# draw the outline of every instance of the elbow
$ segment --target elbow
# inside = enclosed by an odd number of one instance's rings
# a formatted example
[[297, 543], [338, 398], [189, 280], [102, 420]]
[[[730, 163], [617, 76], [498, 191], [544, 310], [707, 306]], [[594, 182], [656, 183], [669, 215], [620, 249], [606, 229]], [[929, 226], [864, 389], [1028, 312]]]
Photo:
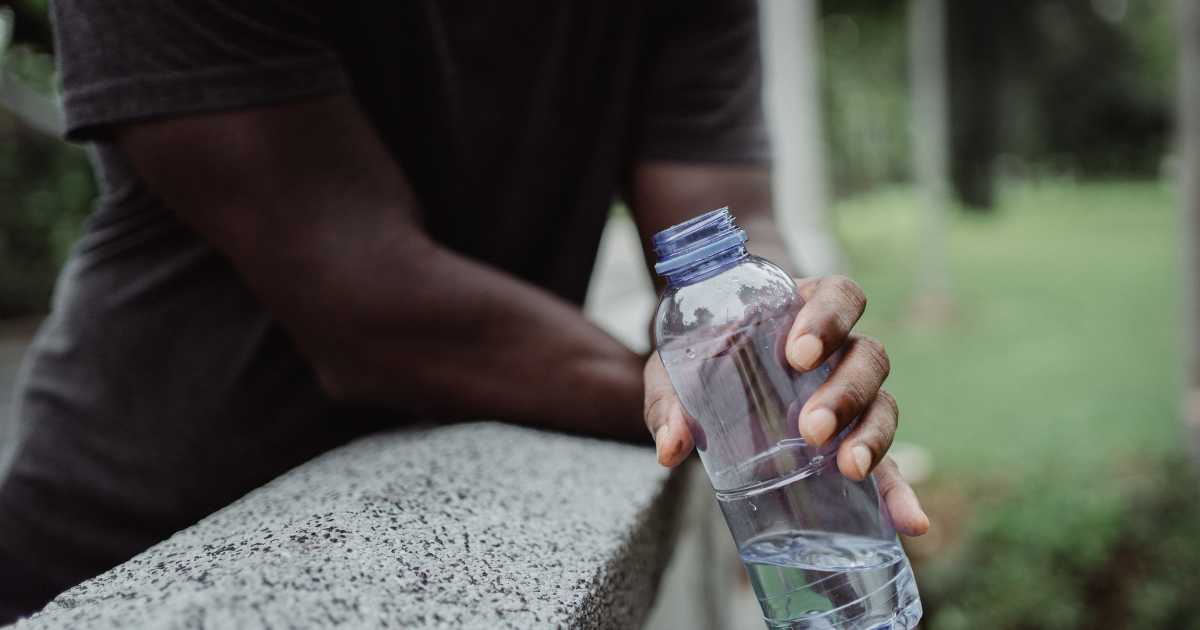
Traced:
[[352, 404], [358, 401], [358, 397], [349, 385], [351, 381], [343, 371], [328, 362], [318, 361], [313, 365], [318, 386], [324, 395], [333, 402], [343, 404]]
[[413, 382], [397, 382], [377, 377], [381, 374], [394, 373], [394, 370], [372, 369], [365, 363], [352, 363], [343, 360], [335, 362], [313, 361], [314, 375], [320, 391], [329, 402], [341, 406], [365, 406], [386, 408], [398, 413], [416, 414], [428, 411], [431, 403], [427, 392], [423, 395], [412, 388], [430, 385], [417, 377]]
[[313, 336], [308, 338], [308, 344], [301, 340], [300, 349], [310, 365], [318, 387], [324, 396], [333, 402], [350, 405], [370, 402], [370, 385], [363, 377], [371, 371], [364, 369], [358, 340], [353, 337], [341, 337], [335, 340], [325, 337]]
[[387, 366], [380, 364], [378, 357], [373, 357], [364, 346], [341, 343], [339, 352], [308, 353], [317, 385], [324, 396], [333, 403], [344, 405], [395, 405], [402, 402], [395, 383], [389, 383], [384, 375], [391, 373]]

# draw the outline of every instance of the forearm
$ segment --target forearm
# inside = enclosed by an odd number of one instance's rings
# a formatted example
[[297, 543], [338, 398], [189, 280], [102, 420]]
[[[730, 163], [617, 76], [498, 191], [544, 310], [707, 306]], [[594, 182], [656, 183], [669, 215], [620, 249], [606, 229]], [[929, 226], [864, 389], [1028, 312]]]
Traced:
[[654, 258], [650, 241], [654, 233], [708, 210], [729, 206], [748, 235], [748, 249], [754, 254], [769, 259], [795, 275], [800, 275], [799, 268], [793, 261], [783, 240], [773, 214], [770, 169], [765, 166], [752, 166], [651, 162], [637, 165], [632, 176], [630, 202], [642, 239], [648, 265], [653, 266]]
[[645, 439], [645, 430], [639, 419], [641, 398], [640, 358], [585, 319], [577, 308], [518, 279], [457, 255], [427, 241], [395, 243], [382, 234], [371, 256], [344, 257], [339, 264], [312, 269], [313, 286], [306, 288], [292, 284], [267, 282], [259, 291], [291, 314], [289, 325], [331, 393], [344, 400], [383, 404], [411, 413], [442, 419], [490, 417], [626, 439]]
[[737, 217], [737, 223], [748, 233], [747, 249], [753, 254], [767, 259], [778, 265], [794, 277], [803, 276], [801, 269], [785, 243], [779, 226], [769, 206], [766, 211], [747, 214], [740, 212], [737, 206], [731, 206]]
[[[327, 393], [342, 401], [383, 405], [407, 414], [437, 419], [494, 418], [626, 439], [645, 439], [645, 430], [639, 419], [641, 392], [639, 357], [585, 319], [577, 308], [538, 288], [441, 247], [418, 232], [389, 218], [399, 213], [383, 211], [373, 213], [378, 223], [339, 224], [305, 232], [321, 235], [312, 241], [290, 242], [285, 258], [263, 246], [230, 253], [255, 291], [276, 313], [313, 365]], [[345, 208], [361, 217], [369, 212]]]

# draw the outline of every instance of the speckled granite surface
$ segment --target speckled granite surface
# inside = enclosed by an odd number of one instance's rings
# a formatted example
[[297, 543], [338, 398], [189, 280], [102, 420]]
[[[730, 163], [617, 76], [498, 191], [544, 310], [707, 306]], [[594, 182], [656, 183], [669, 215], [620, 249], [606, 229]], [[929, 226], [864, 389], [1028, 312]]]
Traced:
[[649, 608], [677, 525], [682, 481], [656, 466], [653, 450], [493, 423], [469, 424], [373, 435], [326, 454], [290, 472], [120, 566], [61, 595], [42, 612], [16, 624], [14, 628], [289, 628], [293, 627], [416, 628], [637, 628]]

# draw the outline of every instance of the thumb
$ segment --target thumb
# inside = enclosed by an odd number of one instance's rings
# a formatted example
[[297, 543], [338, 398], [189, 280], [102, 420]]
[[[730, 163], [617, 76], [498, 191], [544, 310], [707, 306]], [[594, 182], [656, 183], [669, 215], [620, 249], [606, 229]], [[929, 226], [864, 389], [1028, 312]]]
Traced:
[[687, 423], [683, 407], [677, 396], [664, 366], [657, 352], [649, 357], [644, 372], [645, 399], [644, 404], [644, 421], [654, 438], [659, 464], [668, 467], [673, 467], [684, 461], [693, 448], [693, 441]]

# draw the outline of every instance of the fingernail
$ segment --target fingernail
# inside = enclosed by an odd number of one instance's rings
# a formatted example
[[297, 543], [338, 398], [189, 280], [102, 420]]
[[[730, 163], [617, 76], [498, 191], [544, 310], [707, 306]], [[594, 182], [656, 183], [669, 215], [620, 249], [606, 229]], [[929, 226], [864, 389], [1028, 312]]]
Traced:
[[663, 450], [664, 444], [668, 430], [668, 426], [664, 424], [658, 428], [654, 435], [654, 438], [656, 446], [656, 455], [659, 462], [661, 463], [663, 459]]
[[929, 530], [931, 526], [931, 522], [928, 516], [919, 506], [916, 510], [913, 522], [909, 526], [905, 528], [904, 534], [913, 537], [925, 535]]
[[869, 471], [872, 459], [872, 455], [869, 449], [862, 445], [854, 445], [851, 450], [851, 455], [858, 473], [860, 477], [865, 478]]
[[802, 416], [800, 420], [800, 432], [811, 445], [822, 446], [832, 435], [836, 428], [836, 416], [827, 408], [818, 408]]
[[794, 367], [806, 370], [812, 369], [816, 367], [823, 350], [823, 344], [819, 338], [811, 334], [805, 334], [798, 338], [792, 343], [791, 350], [791, 361]]

